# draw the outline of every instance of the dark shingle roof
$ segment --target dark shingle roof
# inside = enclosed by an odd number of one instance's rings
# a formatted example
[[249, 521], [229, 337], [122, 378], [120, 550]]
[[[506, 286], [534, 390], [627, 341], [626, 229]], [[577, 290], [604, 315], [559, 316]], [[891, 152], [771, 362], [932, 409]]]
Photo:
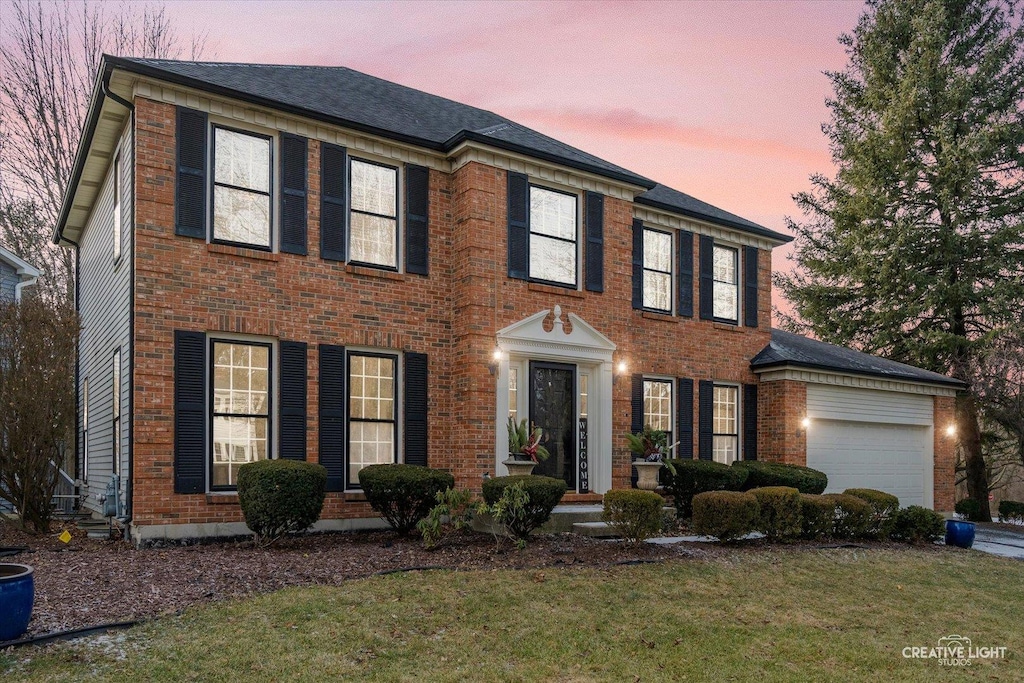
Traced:
[[936, 373], [850, 349], [826, 343], [773, 328], [769, 345], [756, 355], [751, 362], [751, 368], [759, 369], [788, 365], [816, 369], [830, 370], [877, 377], [945, 385], [959, 388], [965, 385], [958, 380]]
[[637, 204], [643, 204], [724, 225], [779, 241], [788, 242], [792, 241], [793, 237], [776, 232], [704, 202], [691, 196], [663, 185], [659, 184], [653, 188], [637, 196], [635, 200]]

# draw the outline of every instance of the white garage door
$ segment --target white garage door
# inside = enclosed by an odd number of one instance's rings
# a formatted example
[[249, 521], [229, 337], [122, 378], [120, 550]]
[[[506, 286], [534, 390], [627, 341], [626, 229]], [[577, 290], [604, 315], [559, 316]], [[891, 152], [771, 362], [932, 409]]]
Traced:
[[829, 477], [828, 492], [840, 492], [848, 488], [872, 488], [888, 492], [899, 497], [901, 506], [916, 505], [932, 506], [932, 442], [933, 402], [930, 396], [816, 385], [808, 385], [807, 412], [812, 421], [807, 433], [807, 466], [824, 471]]

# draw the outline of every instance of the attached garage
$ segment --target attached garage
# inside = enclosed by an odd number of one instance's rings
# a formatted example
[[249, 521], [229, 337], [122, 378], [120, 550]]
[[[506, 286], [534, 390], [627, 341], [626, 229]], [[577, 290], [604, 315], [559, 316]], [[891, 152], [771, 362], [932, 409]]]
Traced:
[[830, 481], [827, 492], [838, 492], [854, 487], [878, 489], [898, 496], [901, 505], [933, 506], [933, 397], [896, 392], [812, 384], [807, 386], [807, 466], [826, 472]]

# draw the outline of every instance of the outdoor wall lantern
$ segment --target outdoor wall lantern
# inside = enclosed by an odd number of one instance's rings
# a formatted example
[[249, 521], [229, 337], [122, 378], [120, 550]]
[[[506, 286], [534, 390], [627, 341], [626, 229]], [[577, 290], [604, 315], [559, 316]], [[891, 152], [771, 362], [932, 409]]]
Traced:
[[807, 431], [811, 424], [811, 419], [807, 416], [802, 418], [800, 424], [800, 428], [796, 432], [796, 437], [805, 436]]

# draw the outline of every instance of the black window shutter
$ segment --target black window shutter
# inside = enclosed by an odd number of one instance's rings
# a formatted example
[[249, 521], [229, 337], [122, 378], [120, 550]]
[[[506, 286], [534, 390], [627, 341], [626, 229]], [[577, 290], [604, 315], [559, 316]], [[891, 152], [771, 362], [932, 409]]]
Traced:
[[601, 193], [586, 192], [585, 196], [586, 216], [586, 266], [585, 287], [587, 291], [604, 292], [603, 286], [604, 230], [603, 219], [604, 197]]
[[643, 222], [638, 219], [634, 219], [633, 223], [632, 246], [632, 307], [635, 309], [643, 309]]
[[319, 464], [327, 470], [327, 491], [335, 492], [344, 491], [345, 411], [346, 378], [345, 373], [345, 348], [341, 346], [321, 344], [318, 348], [319, 362], [319, 415]]
[[757, 460], [757, 422], [758, 418], [757, 407], [758, 386], [754, 384], [744, 384], [743, 389], [743, 460]]
[[744, 250], [744, 326], [757, 328], [758, 324], [758, 263], [759, 251], [756, 247], [746, 246]]
[[207, 113], [179, 107], [177, 111], [176, 139], [177, 153], [177, 166], [175, 200], [175, 234], [183, 236], [206, 239], [206, 208], [207, 144]]
[[698, 457], [702, 460], [713, 460], [713, 381], [700, 380], [698, 388]]
[[307, 432], [307, 344], [302, 342], [280, 341], [279, 346], [280, 363], [279, 434], [279, 457], [283, 459], [306, 460]]
[[281, 179], [280, 183], [281, 223], [280, 252], [307, 255], [307, 138], [282, 132], [281, 137]]
[[346, 234], [347, 214], [347, 153], [345, 148], [327, 143], [321, 143], [321, 212], [320, 216], [321, 258], [329, 260], [345, 261], [347, 257], [347, 238]]
[[693, 317], [693, 246], [694, 238], [693, 233], [686, 231], [679, 231], [679, 258], [677, 282], [678, 296], [677, 315], [687, 317]]
[[205, 491], [206, 481], [206, 381], [207, 377], [206, 340], [204, 333], [176, 330], [174, 334], [174, 394], [175, 416], [174, 451], [174, 493], [201, 493]]
[[631, 433], [636, 433], [642, 431], [644, 425], [643, 408], [643, 377], [640, 373], [632, 375], [631, 400]]
[[714, 240], [711, 236], [701, 235], [699, 241], [699, 314], [701, 319], [710, 320], [714, 318], [713, 291], [713, 256]]
[[677, 438], [676, 457], [684, 459], [693, 459], [693, 380], [686, 378], [677, 378]]
[[508, 172], [508, 233], [507, 237], [508, 263], [508, 277], [522, 279], [528, 279], [529, 275], [529, 184], [527, 175], [516, 173]]
[[405, 252], [406, 272], [422, 275], [429, 275], [429, 232], [428, 228], [429, 190], [429, 169], [422, 166], [407, 164], [405, 176], [406, 186], [406, 215], [405, 228], [406, 248]]
[[428, 466], [427, 450], [428, 441], [427, 426], [428, 400], [428, 358], [426, 354], [418, 353], [406, 353], [405, 357], [404, 436], [404, 460], [405, 464]]

